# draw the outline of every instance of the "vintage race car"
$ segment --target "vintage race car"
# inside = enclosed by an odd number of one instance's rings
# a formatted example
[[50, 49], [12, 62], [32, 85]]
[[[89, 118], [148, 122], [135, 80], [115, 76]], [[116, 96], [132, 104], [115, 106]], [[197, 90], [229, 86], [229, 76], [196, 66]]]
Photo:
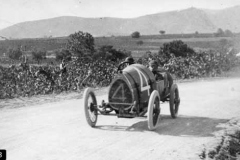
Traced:
[[172, 118], [176, 118], [178, 114], [179, 107], [180, 101], [179, 92], [177, 84], [173, 83], [170, 89], [166, 89], [163, 93], [165, 80], [157, 81], [156, 80], [154, 75], [147, 67], [140, 64], [133, 64], [123, 69], [120, 73], [118, 73], [111, 83], [109, 87], [108, 96], [108, 102], [101, 101], [103, 103], [97, 106], [97, 101], [93, 88], [86, 88], [83, 95], [84, 107], [86, 119], [88, 124], [92, 127], [96, 126], [97, 119], [99, 114], [104, 115], [115, 115], [122, 118], [143, 117], [147, 112], [148, 127], [150, 131], [156, 129], [158, 121], [160, 120], [159, 116], [161, 111], [160, 106], [160, 101], [164, 102], [169, 101], [170, 106], [170, 110]]

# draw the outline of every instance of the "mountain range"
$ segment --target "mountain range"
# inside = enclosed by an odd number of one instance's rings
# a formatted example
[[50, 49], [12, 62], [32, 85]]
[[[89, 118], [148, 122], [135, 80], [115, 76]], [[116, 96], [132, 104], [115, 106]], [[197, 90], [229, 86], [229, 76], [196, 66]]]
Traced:
[[94, 18], [88, 18], [69, 16], [59, 17], [41, 20], [22, 22], [0, 30], [0, 34], [2, 37], [11, 38], [32, 38], [55, 37], [62, 37], [67, 36], [75, 32], [80, 31], [87, 32], [95, 37], [102, 36], [127, 36], [136, 31], [140, 32], [141, 35], [153, 35], [160, 34], [159, 31], [162, 30], [167, 34], [195, 33], [196, 31], [199, 33], [212, 33], [216, 32], [220, 28], [224, 30], [228, 29], [233, 32], [240, 32], [240, 6], [233, 7], [219, 10], [213, 10], [193, 8], [183, 9], [185, 10], [162, 12], [158, 13], [134, 18], [112, 18], [108, 17]]

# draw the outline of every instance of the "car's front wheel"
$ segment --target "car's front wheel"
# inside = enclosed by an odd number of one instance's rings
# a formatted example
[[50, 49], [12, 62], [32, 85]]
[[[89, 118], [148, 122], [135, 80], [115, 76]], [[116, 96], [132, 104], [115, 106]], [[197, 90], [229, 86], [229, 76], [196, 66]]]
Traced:
[[96, 97], [92, 88], [86, 88], [83, 95], [83, 99], [85, 115], [87, 122], [91, 127], [95, 127], [97, 120], [98, 115], [97, 106], [97, 102]]
[[155, 90], [151, 93], [148, 105], [148, 111], [147, 115], [148, 121], [148, 126], [149, 130], [154, 130], [158, 127], [157, 126], [159, 120], [160, 110], [160, 98], [159, 94], [157, 90]]

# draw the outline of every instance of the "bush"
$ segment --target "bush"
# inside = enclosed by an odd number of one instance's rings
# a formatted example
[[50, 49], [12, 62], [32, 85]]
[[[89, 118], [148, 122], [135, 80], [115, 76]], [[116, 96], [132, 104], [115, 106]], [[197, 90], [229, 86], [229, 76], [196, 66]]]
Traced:
[[161, 54], [167, 57], [168, 58], [170, 58], [172, 54], [173, 55], [176, 57], [184, 57], [191, 56], [195, 55], [195, 51], [191, 48], [187, 46], [188, 45], [183, 42], [184, 41], [178, 40], [176, 40], [168, 43], [164, 43], [159, 52], [159, 54]]

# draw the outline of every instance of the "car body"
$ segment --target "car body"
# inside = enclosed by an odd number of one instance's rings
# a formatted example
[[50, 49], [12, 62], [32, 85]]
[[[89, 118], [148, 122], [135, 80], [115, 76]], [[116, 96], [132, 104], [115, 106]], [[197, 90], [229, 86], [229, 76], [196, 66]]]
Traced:
[[[102, 101], [102, 105], [97, 105], [96, 97], [92, 88], [87, 88], [84, 93], [84, 99], [85, 113], [88, 124], [93, 127], [96, 125], [97, 117], [98, 114], [107, 115], [114, 115], [125, 118], [142, 117], [147, 113], [148, 121], [148, 126], [150, 130], [155, 129], [157, 124], [159, 120], [160, 108], [160, 101], [170, 101], [170, 106], [171, 116], [175, 119], [177, 115], [180, 102], [179, 93], [177, 85], [173, 84], [170, 90], [168, 89], [163, 94], [164, 86], [164, 80], [156, 81], [154, 74], [145, 66], [140, 64], [132, 64], [121, 70], [119, 74], [117, 74], [111, 83], [109, 87], [108, 96], [108, 102]], [[89, 104], [89, 98], [93, 100]], [[91, 116], [96, 118], [91, 120]]]

